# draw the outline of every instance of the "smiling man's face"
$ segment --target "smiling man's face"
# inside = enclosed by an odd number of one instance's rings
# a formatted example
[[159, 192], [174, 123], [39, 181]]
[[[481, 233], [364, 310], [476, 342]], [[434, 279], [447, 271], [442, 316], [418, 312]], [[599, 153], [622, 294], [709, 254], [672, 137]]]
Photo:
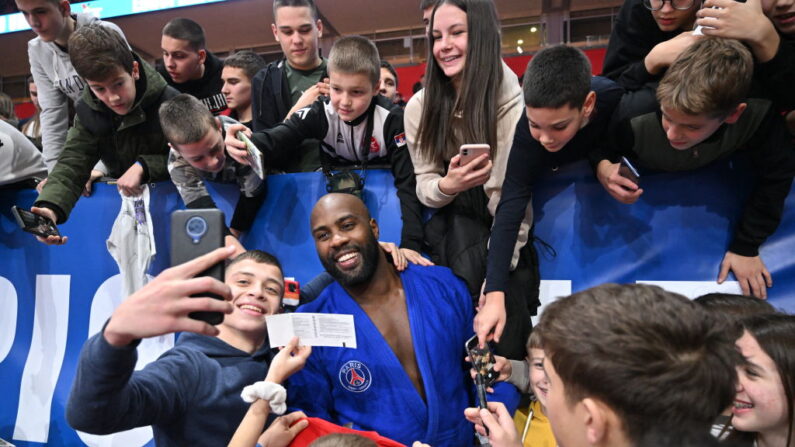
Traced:
[[360, 285], [371, 280], [376, 270], [379, 261], [378, 228], [362, 202], [357, 198], [348, 194], [330, 194], [320, 199], [312, 211], [310, 224], [319, 259], [327, 272], [345, 287]]

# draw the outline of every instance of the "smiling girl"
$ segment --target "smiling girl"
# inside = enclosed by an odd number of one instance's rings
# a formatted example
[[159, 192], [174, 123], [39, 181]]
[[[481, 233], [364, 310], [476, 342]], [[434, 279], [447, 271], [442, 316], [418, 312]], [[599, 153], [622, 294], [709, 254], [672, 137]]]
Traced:
[[[426, 87], [413, 96], [407, 106], [404, 119], [407, 140], [417, 179], [417, 196], [424, 205], [441, 210], [426, 225], [425, 236], [434, 263], [447, 266], [466, 281], [473, 299], [478, 299], [485, 274], [486, 251], [492, 220], [499, 202], [508, 156], [517, 123], [524, 109], [517, 77], [500, 58], [501, 45], [497, 13], [491, 0], [443, 0], [433, 9], [428, 34], [430, 52], [425, 75]], [[511, 346], [498, 346], [498, 353], [517, 360], [524, 357], [523, 341], [529, 335], [529, 324], [511, 321], [504, 332], [506, 308], [509, 314], [518, 314], [527, 306], [526, 289], [534, 289], [527, 284], [536, 280], [534, 264], [518, 260], [519, 251], [526, 243], [530, 226], [524, 223], [519, 236], [512, 264], [524, 272], [524, 287], [517, 287], [516, 300], [510, 298], [498, 303], [481, 303], [481, 311], [493, 315], [491, 327], [496, 326], [495, 337], [498, 342], [502, 332], [513, 342]], [[458, 152], [462, 144], [489, 144], [490, 150], [465, 164]]]
[[746, 364], [738, 368], [738, 381], [737, 394], [733, 409], [732, 425], [736, 431], [729, 438], [748, 440], [758, 447], [795, 447], [795, 438], [793, 434], [793, 414], [795, 382], [795, 316], [782, 314], [771, 314], [752, 317], [744, 321], [745, 332], [737, 342], [737, 346], [746, 360]]

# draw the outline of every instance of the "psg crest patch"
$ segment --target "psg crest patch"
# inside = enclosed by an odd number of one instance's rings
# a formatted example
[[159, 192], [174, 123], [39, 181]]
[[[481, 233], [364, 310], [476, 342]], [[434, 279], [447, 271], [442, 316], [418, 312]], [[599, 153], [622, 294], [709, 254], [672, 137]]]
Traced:
[[344, 364], [339, 371], [339, 379], [342, 386], [349, 391], [354, 392], [364, 392], [369, 388], [372, 382], [372, 376], [366, 365], [361, 362], [352, 360]]

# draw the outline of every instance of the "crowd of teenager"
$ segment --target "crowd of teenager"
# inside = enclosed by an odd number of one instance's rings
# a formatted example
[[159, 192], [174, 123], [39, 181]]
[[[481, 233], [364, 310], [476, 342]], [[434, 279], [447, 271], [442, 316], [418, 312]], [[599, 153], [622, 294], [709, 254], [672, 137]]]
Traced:
[[[122, 197], [139, 197], [153, 181], [173, 181], [187, 209], [215, 208], [206, 181], [236, 184], [241, 191], [221, 249], [167, 270], [128, 297], [83, 348], [66, 412], [70, 425], [86, 433], [106, 434], [152, 424], [157, 445], [336, 445], [651, 446], [752, 445], [795, 447], [795, 318], [763, 301], [773, 280], [758, 250], [780, 223], [795, 171], [795, 0], [626, 0], [615, 20], [601, 75], [593, 76], [590, 60], [576, 47], [555, 44], [539, 50], [519, 77], [501, 58], [500, 18], [492, 0], [422, 0], [419, 5], [429, 49], [423, 85], [406, 103], [397, 92], [398, 74], [367, 37], [340, 36], [325, 59], [318, 49], [324, 26], [313, 0], [274, 0], [272, 31], [285, 57], [268, 65], [252, 51], [239, 51], [222, 60], [208, 51], [202, 26], [187, 18], [172, 19], [162, 29], [162, 63], [155, 68], [133, 51], [119, 26], [72, 10], [67, 0], [15, 0], [37, 37], [28, 43], [36, 116], [18, 131], [11, 116], [0, 123], [0, 142], [15, 154], [0, 166], [0, 183], [39, 189], [31, 211], [61, 225], [99, 177], [112, 177]], [[709, 295], [693, 301], [652, 286], [607, 284], [566, 296], [546, 307], [536, 328], [530, 323], [538, 308], [540, 279], [532, 201], [535, 185], [563, 165], [587, 160], [606, 193], [627, 206], [643, 198], [635, 169], [691, 175], [693, 170], [731, 158], [738, 169], [754, 171], [753, 186], [719, 266], [718, 283], [734, 274], [745, 296]], [[300, 312], [354, 315], [358, 347], [305, 347], [296, 338], [279, 351], [268, 342], [265, 318], [284, 311], [285, 278], [277, 256], [243, 244], [267, 195], [267, 174], [322, 171], [329, 192], [313, 205], [309, 226], [324, 271], [302, 289]], [[389, 168], [399, 201], [402, 227], [399, 245], [379, 240], [379, 227], [360, 198], [367, 185], [359, 169]], [[140, 339], [182, 331], [176, 346], [141, 371], [134, 371]], [[464, 345], [470, 337], [495, 350], [493, 372], [471, 371]], [[214, 326], [189, 317], [194, 311], [224, 312], [223, 322]], [[225, 281], [195, 275], [220, 262], [226, 263]], [[68, 235], [36, 237], [50, 246], [67, 243]], [[190, 297], [212, 293], [226, 300]]]

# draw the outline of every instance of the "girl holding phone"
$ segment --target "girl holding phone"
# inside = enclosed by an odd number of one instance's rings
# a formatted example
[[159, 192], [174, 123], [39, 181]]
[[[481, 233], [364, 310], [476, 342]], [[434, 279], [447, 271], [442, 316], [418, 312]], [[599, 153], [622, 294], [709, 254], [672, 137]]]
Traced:
[[[508, 156], [517, 122], [525, 109], [517, 77], [501, 59], [501, 44], [497, 12], [491, 0], [442, 0], [434, 7], [428, 32], [429, 54], [425, 77], [427, 86], [412, 97], [406, 108], [404, 120], [407, 139], [417, 178], [417, 196], [425, 206], [440, 209], [426, 225], [425, 236], [434, 263], [447, 266], [464, 279], [474, 300], [478, 300], [485, 275], [487, 246], [492, 220], [499, 202]], [[499, 354], [512, 358], [524, 358], [524, 342], [529, 334], [528, 302], [535, 299], [527, 293], [537, 295], [537, 263], [534, 252], [521, 251], [523, 246], [532, 251], [532, 244], [526, 244], [533, 212], [529, 206], [517, 243], [512, 264], [523, 274], [514, 299], [479, 303], [480, 310], [476, 322], [482, 344], [492, 328], [495, 333], [487, 338], [499, 341], [503, 332], [511, 347], [503, 343], [496, 348]], [[490, 150], [465, 163], [459, 151], [463, 144], [489, 144]], [[508, 314], [517, 316], [516, 325], [509, 323], [506, 331], [506, 306]]]

